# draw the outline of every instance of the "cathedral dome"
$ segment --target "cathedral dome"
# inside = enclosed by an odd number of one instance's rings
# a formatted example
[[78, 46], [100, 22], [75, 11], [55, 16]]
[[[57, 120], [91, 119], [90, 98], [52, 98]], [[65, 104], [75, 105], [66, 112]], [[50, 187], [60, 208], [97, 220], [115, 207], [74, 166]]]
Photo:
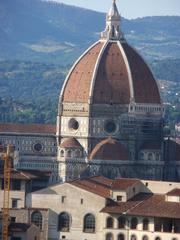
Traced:
[[148, 104], [161, 104], [160, 95], [156, 81], [151, 71], [146, 63], [140, 55], [126, 42], [120, 29], [120, 22], [121, 18], [118, 12], [115, 1], [114, 0], [112, 7], [107, 15], [106, 24], [107, 25], [105, 30], [101, 35], [101, 39], [93, 45], [86, 51], [82, 55], [74, 65], [68, 74], [61, 93], [61, 101], [65, 103], [80, 103], [103, 104], [128, 104], [132, 102]]
[[89, 157], [89, 160], [129, 160], [129, 156], [128, 152], [122, 144], [118, 141], [112, 138], [107, 138], [109, 139], [106, 139], [97, 144], [93, 150], [92, 151]]

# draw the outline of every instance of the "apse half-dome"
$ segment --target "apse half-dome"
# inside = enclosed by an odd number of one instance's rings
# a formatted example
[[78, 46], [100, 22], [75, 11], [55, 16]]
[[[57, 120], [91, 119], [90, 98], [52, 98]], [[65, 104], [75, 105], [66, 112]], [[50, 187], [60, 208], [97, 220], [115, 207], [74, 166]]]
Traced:
[[126, 160], [128, 161], [129, 160], [129, 156], [128, 152], [125, 147], [125, 146], [115, 139], [114, 139], [110, 137], [106, 139], [101, 141], [102, 142], [98, 143], [92, 151], [89, 157], [89, 160]]

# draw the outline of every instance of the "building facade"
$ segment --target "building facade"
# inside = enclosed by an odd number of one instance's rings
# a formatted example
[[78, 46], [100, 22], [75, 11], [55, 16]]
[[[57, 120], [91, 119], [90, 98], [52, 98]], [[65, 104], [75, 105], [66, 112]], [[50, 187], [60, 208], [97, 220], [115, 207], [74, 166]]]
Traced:
[[48, 239], [55, 240], [65, 239], [70, 240], [77, 240], [81, 239], [92, 240], [180, 240], [180, 183], [145, 181], [134, 179], [120, 179], [112, 180], [98, 176], [88, 178], [80, 179], [68, 183], [58, 184], [42, 190], [29, 194], [26, 199], [27, 208], [39, 208], [45, 205], [49, 210]]
[[[42, 208], [37, 209], [27, 208], [26, 205], [26, 198], [27, 194], [36, 190], [44, 188], [49, 185], [49, 179], [52, 175], [48, 172], [41, 172], [36, 170], [30, 171], [24, 171], [12, 170], [10, 174], [11, 176], [9, 198], [9, 240], [40, 240], [47, 239], [48, 233], [48, 209]], [[7, 198], [4, 198], [4, 172], [0, 171], [0, 240], [2, 239], [2, 227], [3, 215], [1, 211], [3, 210], [5, 199], [7, 202]], [[43, 222], [40, 220], [43, 219]]]

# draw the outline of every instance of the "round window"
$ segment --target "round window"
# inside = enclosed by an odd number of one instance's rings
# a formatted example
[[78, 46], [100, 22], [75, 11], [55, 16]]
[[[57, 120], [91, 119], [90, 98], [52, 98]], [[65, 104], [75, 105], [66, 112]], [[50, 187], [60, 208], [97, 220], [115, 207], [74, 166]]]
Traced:
[[40, 143], [36, 143], [34, 146], [34, 150], [37, 152], [41, 152], [43, 148], [42, 144]]
[[74, 130], [78, 130], [79, 126], [79, 124], [77, 120], [73, 118], [69, 120], [68, 126], [69, 128]]
[[105, 123], [105, 131], [110, 134], [110, 133], [114, 133], [116, 131], [117, 127], [114, 121], [110, 120], [106, 122]]

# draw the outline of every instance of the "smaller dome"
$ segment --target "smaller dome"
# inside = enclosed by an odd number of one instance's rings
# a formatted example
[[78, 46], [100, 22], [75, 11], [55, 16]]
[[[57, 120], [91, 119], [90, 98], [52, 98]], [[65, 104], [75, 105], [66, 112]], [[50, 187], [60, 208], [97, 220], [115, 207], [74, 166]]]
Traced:
[[128, 152], [122, 144], [118, 141], [114, 139], [110, 138], [109, 138], [107, 139], [106, 139], [97, 144], [91, 153], [89, 157], [89, 160], [129, 160], [129, 156]]
[[81, 144], [74, 138], [73, 137], [71, 138], [66, 139], [60, 144], [60, 148], [82, 148]]

